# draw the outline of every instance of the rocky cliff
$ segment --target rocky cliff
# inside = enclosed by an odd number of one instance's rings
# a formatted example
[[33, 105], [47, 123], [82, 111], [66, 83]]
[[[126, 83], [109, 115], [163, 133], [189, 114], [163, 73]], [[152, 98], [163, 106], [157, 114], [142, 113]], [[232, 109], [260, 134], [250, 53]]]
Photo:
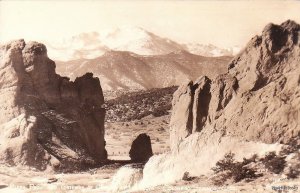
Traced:
[[0, 80], [0, 136], [1, 140], [0, 151], [0, 159], [2, 163], [7, 163], [11, 165], [17, 165], [19, 164], [32, 166], [42, 170], [49, 166], [56, 169], [94, 164], [106, 158], [104, 135], [104, 123], [105, 111], [102, 107], [104, 100], [100, 83], [98, 78], [93, 78], [93, 74], [88, 73], [72, 82], [68, 78], [59, 76], [55, 72], [55, 63], [47, 57], [47, 48], [42, 44], [35, 42], [31, 42], [25, 43], [24, 40], [18, 40], [1, 47]]
[[[235, 153], [239, 159], [255, 154], [263, 154], [267, 151], [280, 149], [281, 145], [294, 138], [300, 138], [300, 89], [299, 85], [300, 75], [300, 25], [289, 20], [280, 25], [270, 24], [265, 27], [261, 35], [253, 37], [244, 50], [229, 63], [228, 72], [211, 80], [204, 76], [193, 82], [189, 82], [182, 86], [175, 92], [173, 100], [173, 109], [170, 127], [170, 138], [172, 153], [151, 158], [145, 167], [143, 183], [157, 184], [177, 180], [181, 178], [184, 172], [188, 171], [193, 175], [199, 175], [209, 173], [212, 166], [227, 153], [231, 151]], [[159, 180], [155, 182], [150, 180], [154, 175]]]
[[[241, 136], [246, 140], [262, 141], [268, 143], [281, 142], [286, 142], [291, 138], [299, 135], [300, 130], [299, 121], [300, 93], [299, 84], [300, 70], [299, 63], [300, 59], [299, 34], [300, 26], [292, 21], [288, 21], [280, 25], [269, 24], [264, 29], [261, 36], [257, 36], [252, 39], [246, 47], [229, 65], [228, 73], [219, 76], [213, 80], [203, 77], [194, 83], [192, 82], [179, 88], [174, 96], [173, 107], [174, 108], [171, 126], [173, 133], [184, 131], [183, 138], [194, 132], [198, 132], [206, 128], [219, 128], [217, 132], [222, 132], [227, 136]], [[184, 128], [178, 127], [177, 120], [184, 118], [187, 120], [179, 122], [185, 124]], [[176, 114], [183, 112], [177, 108], [186, 108], [184, 116]], [[186, 101], [186, 103], [179, 102]]]

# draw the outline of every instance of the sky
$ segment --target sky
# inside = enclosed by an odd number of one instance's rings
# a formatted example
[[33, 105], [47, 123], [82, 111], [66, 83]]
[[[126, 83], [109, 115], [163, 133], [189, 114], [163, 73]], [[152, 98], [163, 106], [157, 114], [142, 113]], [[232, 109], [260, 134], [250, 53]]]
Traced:
[[84, 32], [100, 31], [104, 29], [112, 28], [120, 26], [139, 26], [160, 36], [169, 38], [182, 43], [186, 43], [190, 42], [207, 44], [210, 43], [221, 47], [242, 46], [247, 43], [254, 34], [260, 34], [263, 28], [266, 24], [271, 22], [279, 24], [288, 19], [294, 20], [300, 24], [300, 1], [207, 1], [167, 0], [163, 1], [137, 0], [116, 0], [112, 1], [98, 0], [39, 0], [24, 0], [20, 1], [14, 0], [0, 0], [0, 44], [15, 39], [23, 38], [27, 41], [31, 40], [42, 41], [54, 41]]

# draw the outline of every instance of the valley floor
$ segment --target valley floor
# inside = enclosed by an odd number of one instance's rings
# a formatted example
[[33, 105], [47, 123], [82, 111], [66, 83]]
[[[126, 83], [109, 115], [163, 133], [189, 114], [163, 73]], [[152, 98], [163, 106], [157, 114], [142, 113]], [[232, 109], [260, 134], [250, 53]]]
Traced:
[[141, 133], [145, 133], [150, 136], [152, 148], [154, 154], [158, 154], [163, 153], [169, 151], [169, 123], [170, 115], [160, 116], [162, 117], [155, 117], [151, 115], [145, 117], [140, 120], [137, 120], [125, 122], [110, 122], [106, 123], [105, 127], [106, 129], [105, 133], [106, 147], [105, 147], [108, 153], [108, 158], [116, 160], [117, 159], [126, 159], [124, 160], [130, 159], [128, 155], [130, 150], [131, 144], [136, 137]]

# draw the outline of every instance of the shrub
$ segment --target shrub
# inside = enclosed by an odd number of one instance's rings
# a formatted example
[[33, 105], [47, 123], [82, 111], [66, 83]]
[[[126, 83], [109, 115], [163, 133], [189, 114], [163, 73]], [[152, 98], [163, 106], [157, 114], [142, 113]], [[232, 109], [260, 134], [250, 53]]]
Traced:
[[255, 160], [257, 156], [256, 155], [249, 159], [245, 159], [241, 162], [237, 162], [234, 158], [234, 154], [230, 152], [231, 153], [225, 154], [225, 155], [223, 159], [217, 162], [215, 167], [211, 168], [217, 176], [214, 179], [213, 183], [216, 185], [222, 185], [225, 181], [229, 179], [233, 179], [234, 182], [238, 182], [244, 179], [254, 179], [262, 175], [260, 174], [256, 174], [256, 170], [253, 169], [248, 166], [247, 165], [252, 162], [255, 162]]
[[287, 154], [298, 152], [298, 151], [300, 148], [300, 139], [299, 139], [295, 137], [296, 138], [291, 138], [286, 145], [288, 145], [288, 147], [284, 148], [280, 153], [280, 155], [289, 155]]
[[231, 170], [231, 169], [234, 165], [234, 154], [230, 152], [230, 153], [225, 154], [224, 159], [221, 160], [216, 163], [216, 167], [213, 167], [212, 169], [215, 173], [219, 173], [227, 170]]
[[269, 152], [265, 157], [261, 159], [261, 160], [264, 165], [269, 171], [274, 173], [277, 174], [281, 173], [284, 169], [286, 165], [286, 161], [285, 160], [286, 156], [280, 156], [275, 154], [277, 153], [273, 152]]
[[191, 181], [197, 178], [195, 177], [190, 176], [189, 172], [185, 172], [182, 178], [182, 180], [187, 181]]
[[300, 168], [300, 164], [299, 163], [296, 167], [290, 168], [288, 173], [286, 175], [288, 179], [295, 179], [299, 177], [300, 173], [300, 169], [298, 168]]
[[295, 155], [294, 160], [289, 163], [288, 172], [287, 170], [286, 176], [290, 179], [294, 179], [299, 177], [300, 175], [300, 154], [298, 151]]
[[245, 165], [256, 162], [258, 158], [258, 155], [257, 154], [253, 154], [255, 155], [251, 155], [253, 156], [249, 158], [243, 158], [243, 164]]

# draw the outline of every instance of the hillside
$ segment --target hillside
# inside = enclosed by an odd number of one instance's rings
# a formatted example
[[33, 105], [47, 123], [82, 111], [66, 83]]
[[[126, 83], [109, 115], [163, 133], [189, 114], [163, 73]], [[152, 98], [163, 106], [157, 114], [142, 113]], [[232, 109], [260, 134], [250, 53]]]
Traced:
[[226, 71], [228, 62], [233, 58], [227, 56], [219, 57], [205, 57], [197, 55], [184, 51], [173, 52], [165, 55], [147, 56], [138, 55], [130, 52], [122, 51], [107, 51], [104, 55], [94, 59], [83, 59], [66, 62], [57, 62], [57, 71], [60, 75], [67, 76], [73, 79], [87, 72], [91, 72], [100, 79], [101, 85], [104, 90], [129, 89], [140, 89], [161, 88], [180, 84], [185, 81], [195, 79], [200, 75], [206, 75], [212, 78]]
[[120, 96], [114, 99], [109, 100], [105, 102], [106, 114], [106, 121], [111, 122], [130, 121], [139, 120], [149, 115], [154, 115], [152, 116], [159, 117], [164, 115], [168, 115], [172, 105], [171, 104], [172, 98], [174, 93], [178, 87], [174, 86], [173, 87], [161, 88], [157, 88], [144, 91], [139, 91], [127, 93]]

